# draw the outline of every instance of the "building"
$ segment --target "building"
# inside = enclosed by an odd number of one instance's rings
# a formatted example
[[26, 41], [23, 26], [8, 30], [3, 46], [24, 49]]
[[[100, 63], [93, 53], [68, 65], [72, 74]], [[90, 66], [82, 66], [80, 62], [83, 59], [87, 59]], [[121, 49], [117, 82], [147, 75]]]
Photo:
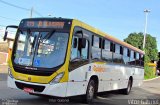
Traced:
[[0, 29], [0, 56], [1, 60], [0, 58], [0, 64], [6, 64], [8, 59], [9, 56], [10, 58], [12, 48], [13, 46], [14, 39], [15, 37], [15, 33], [10, 33], [12, 32], [8, 33], [8, 35], [7, 39], [8, 40], [4, 41], [3, 42], [4, 30]]

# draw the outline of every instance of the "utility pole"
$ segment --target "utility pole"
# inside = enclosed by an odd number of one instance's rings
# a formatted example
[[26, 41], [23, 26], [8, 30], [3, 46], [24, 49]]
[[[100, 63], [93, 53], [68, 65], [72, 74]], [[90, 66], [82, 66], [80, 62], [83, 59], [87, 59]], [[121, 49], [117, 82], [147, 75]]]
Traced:
[[148, 14], [150, 11], [151, 10], [146, 10], [148, 9], [144, 10], [145, 16], [145, 25], [144, 34], [143, 47], [143, 51], [145, 48], [146, 41], [147, 29], [147, 24]]
[[30, 18], [32, 18], [33, 12], [33, 8], [32, 6], [30, 13]]

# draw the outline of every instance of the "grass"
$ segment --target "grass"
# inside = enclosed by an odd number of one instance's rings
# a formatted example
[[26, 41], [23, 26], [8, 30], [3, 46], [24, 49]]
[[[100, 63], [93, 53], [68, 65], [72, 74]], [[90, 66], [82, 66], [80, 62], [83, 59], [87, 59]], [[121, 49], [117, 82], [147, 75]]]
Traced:
[[144, 78], [145, 80], [152, 79], [158, 76], [155, 75], [153, 76], [144, 76]]
[[150, 79], [157, 77], [155, 74], [155, 70], [152, 68], [148, 66], [145, 66], [145, 73], [144, 78], [145, 80]]

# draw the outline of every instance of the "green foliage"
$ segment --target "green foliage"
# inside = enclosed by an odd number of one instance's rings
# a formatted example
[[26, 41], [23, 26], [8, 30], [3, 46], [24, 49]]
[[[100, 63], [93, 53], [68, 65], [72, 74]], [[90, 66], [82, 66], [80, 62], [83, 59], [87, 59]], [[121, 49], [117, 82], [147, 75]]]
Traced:
[[150, 79], [156, 77], [155, 73], [154, 72], [153, 68], [152, 68], [148, 66], [144, 66], [145, 74], [144, 75], [144, 79]]
[[[150, 60], [158, 60], [158, 56], [157, 43], [156, 38], [153, 37], [149, 34], [147, 34], [146, 39], [145, 51], [145, 55], [149, 57]], [[143, 37], [144, 37], [143, 33], [132, 33], [130, 34], [129, 34], [128, 38], [124, 39], [124, 41], [134, 46], [135, 47], [139, 48], [139, 49], [143, 50]]]
[[157, 43], [156, 38], [151, 36], [152, 35], [147, 35], [146, 40], [146, 49], [145, 53], [148, 57], [149, 55], [150, 60], [158, 60], [158, 56]]
[[151, 67], [149, 67], [148, 62], [149, 64], [150, 60], [148, 56], [146, 55], [145, 54], [144, 63], [144, 71], [145, 69], [144, 74], [145, 72], [144, 77], [146, 79], [150, 79], [155, 77], [155, 73], [153, 68]]
[[132, 33], [130, 34], [129, 34], [128, 38], [124, 39], [124, 41], [134, 46], [135, 47], [136, 47], [142, 50], [143, 48], [143, 33]]

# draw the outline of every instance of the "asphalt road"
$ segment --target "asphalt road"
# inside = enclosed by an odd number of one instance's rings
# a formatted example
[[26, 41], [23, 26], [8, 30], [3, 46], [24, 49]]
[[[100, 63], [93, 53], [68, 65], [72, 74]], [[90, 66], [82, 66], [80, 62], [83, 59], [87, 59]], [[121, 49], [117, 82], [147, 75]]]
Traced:
[[[120, 93], [117, 91], [107, 92], [99, 94], [97, 99], [94, 100], [93, 105], [147, 105], [145, 104], [152, 105], [160, 105], [160, 78], [154, 80], [145, 82], [144, 83], [141, 87], [136, 88], [132, 88], [130, 95], [124, 95]], [[59, 105], [64, 104], [69, 105], [67, 104], [78, 105], [85, 105], [81, 99], [80, 97], [64, 98], [58, 98], [45, 96], [43, 97], [30, 95], [20, 90], [18, 90], [7, 88], [7, 81], [6, 83], [7, 78], [6, 74], [0, 74], [0, 105]]]

